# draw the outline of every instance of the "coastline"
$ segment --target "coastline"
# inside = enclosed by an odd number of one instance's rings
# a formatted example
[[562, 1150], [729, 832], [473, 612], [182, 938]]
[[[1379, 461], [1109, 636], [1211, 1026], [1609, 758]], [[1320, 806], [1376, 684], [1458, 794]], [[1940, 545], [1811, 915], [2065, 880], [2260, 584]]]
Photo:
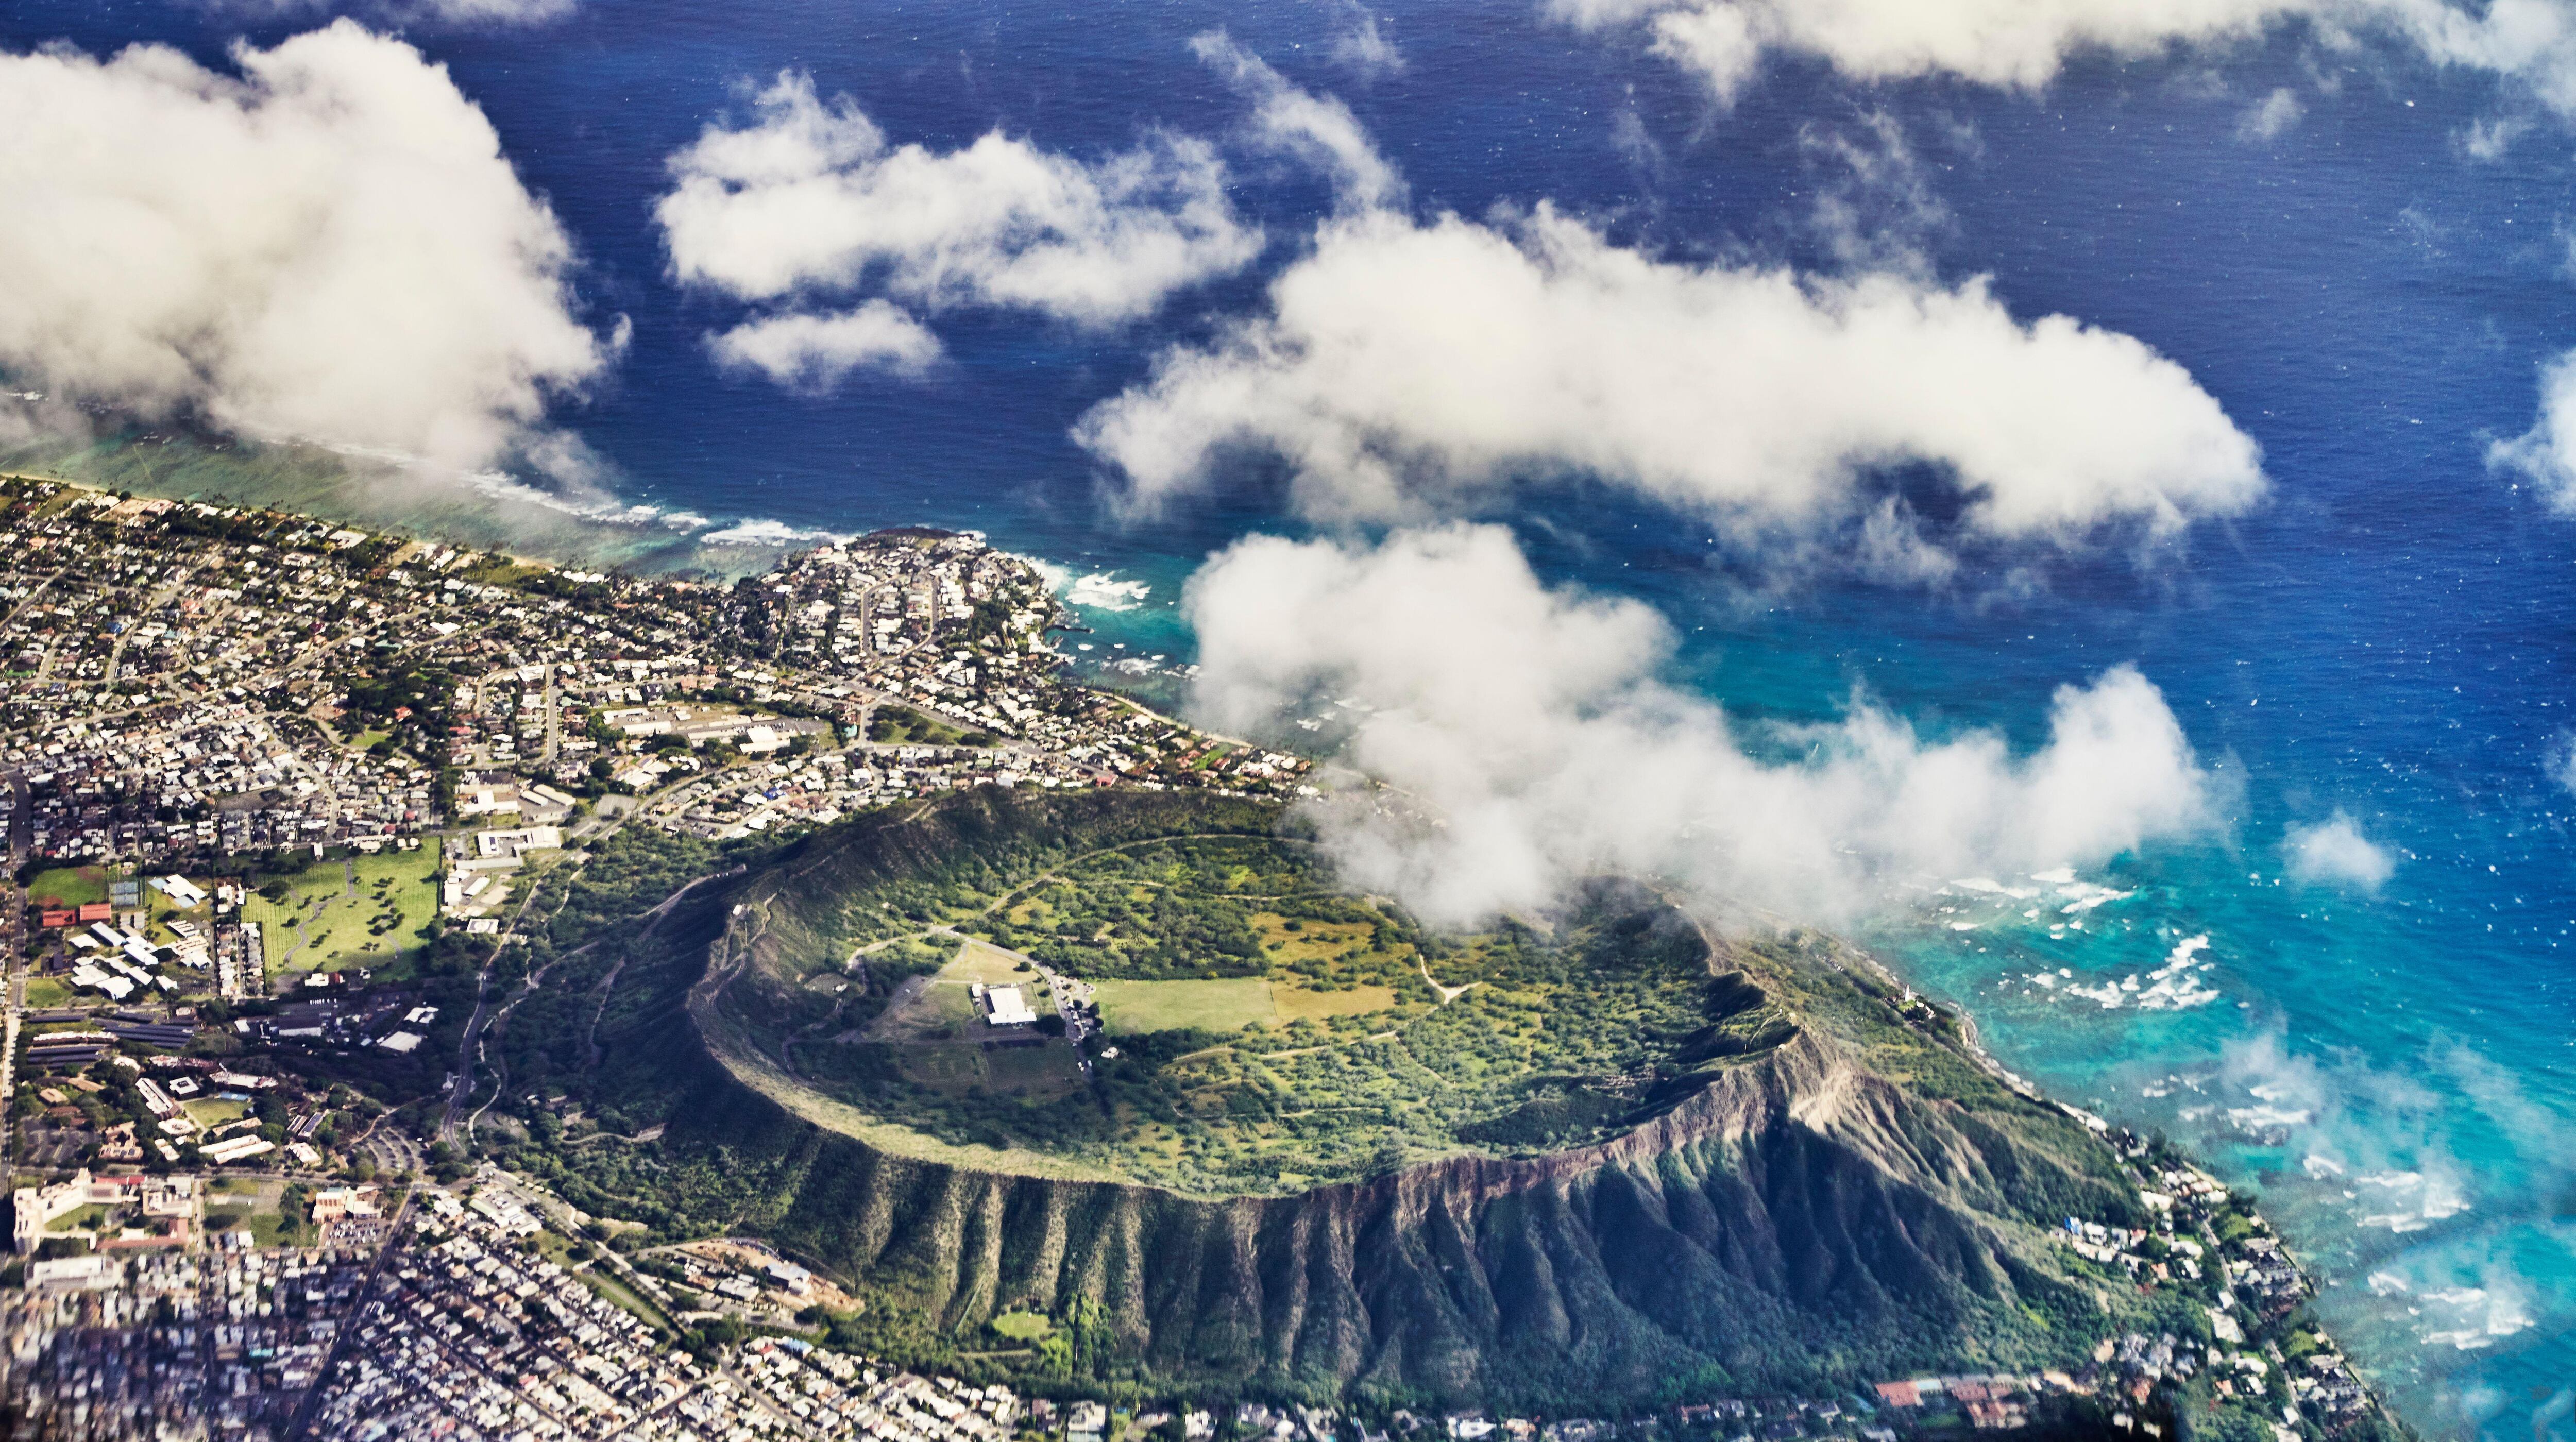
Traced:
[[[2015, 1074], [1985, 1050], [1976, 1035], [1973, 1020], [1960, 1013], [1951, 1018], [1959, 1033], [1953, 1040], [1991, 1076], [2025, 1098], [2059, 1109], [2108, 1142], [2123, 1134], [2115, 1131], [2106, 1120], [2045, 1096], [2039, 1088]], [[388, 531], [395, 535], [423, 536], [445, 542], [471, 544], [465, 537], [455, 537], [427, 527]], [[103, 483], [52, 476], [29, 477], [102, 493], [115, 488]], [[1878, 977], [1890, 988], [1904, 989], [1904, 983], [1873, 956], [1862, 955]], [[530, 563], [558, 570], [561, 564], [539, 557], [530, 557]], [[308, 518], [340, 523], [340, 516], [321, 515]], [[2295, 1286], [2313, 1290], [2302, 1272]], [[1927, 1010], [1942, 1014], [1925, 1003]], [[1907, 989], [1908, 1002], [1915, 1000]], [[2124, 1155], [2143, 1156], [2145, 1152]]]
[[175, 501], [214, 501], [271, 510], [564, 567], [614, 569], [638, 576], [734, 580], [768, 571], [787, 556], [832, 538], [757, 522], [718, 527], [705, 520], [610, 500], [567, 501], [498, 475], [479, 485], [471, 477], [423, 483], [399, 463], [354, 457], [312, 446], [222, 443], [221, 448], [187, 435], [147, 433], [124, 441], [34, 443], [0, 450], [0, 475]]

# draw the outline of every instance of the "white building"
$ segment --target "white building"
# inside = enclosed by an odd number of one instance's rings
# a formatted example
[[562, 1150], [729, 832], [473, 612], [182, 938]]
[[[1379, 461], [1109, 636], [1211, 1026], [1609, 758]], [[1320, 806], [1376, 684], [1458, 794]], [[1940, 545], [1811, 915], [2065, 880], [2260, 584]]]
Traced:
[[1038, 1018], [1028, 1005], [1019, 986], [993, 986], [985, 989], [983, 995], [988, 1023], [995, 1026], [1023, 1026], [1033, 1024]]

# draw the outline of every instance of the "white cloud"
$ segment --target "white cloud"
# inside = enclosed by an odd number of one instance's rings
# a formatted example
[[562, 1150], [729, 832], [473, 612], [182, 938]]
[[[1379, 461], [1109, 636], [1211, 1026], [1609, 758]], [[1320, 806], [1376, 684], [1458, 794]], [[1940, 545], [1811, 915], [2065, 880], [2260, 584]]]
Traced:
[[2474, 8], [2438, 0], [1544, 0], [1548, 14], [1588, 30], [1646, 27], [1654, 51], [1697, 73], [1722, 102], [1730, 102], [1759, 74], [1764, 57], [1777, 53], [1823, 60], [1847, 78], [1875, 82], [1940, 75], [2025, 91], [2045, 86], [2075, 57], [2091, 54], [2132, 60], [2237, 46], [2297, 24], [2333, 47], [2379, 36], [2409, 46], [2435, 64], [2488, 71], [2523, 87], [2563, 115], [2576, 115], [2576, 18], [2560, 0], [2492, 0]]
[[1545, 588], [1501, 528], [1453, 526], [1397, 533], [1378, 546], [1251, 537], [1213, 558], [1188, 584], [1183, 607], [1201, 642], [1196, 712], [1221, 728], [1257, 728], [1324, 696], [1361, 703], [1348, 758], [1420, 804], [1428, 818], [1360, 796], [1322, 807], [1317, 816], [1353, 883], [1398, 894], [1428, 917], [1453, 922], [1546, 903], [1576, 879], [1603, 871], [1674, 878], [1717, 896], [1810, 920], [1840, 920], [1881, 907], [1903, 882], [2098, 862], [2153, 839], [2191, 834], [2212, 824], [2211, 782], [2154, 686], [2126, 667], [2056, 693], [2048, 745], [2020, 757], [1992, 732], [1928, 741], [1897, 716], [1861, 703], [1840, 724], [1802, 728], [1740, 727], [1714, 705], [1659, 681], [1672, 639], [1660, 617], [1639, 603]]
[[62, 47], [0, 59], [0, 212], [0, 370], [37, 386], [155, 413], [192, 410], [228, 427], [476, 465], [527, 439], [553, 395], [576, 390], [602, 372], [616, 348], [579, 322], [568, 283], [573, 247], [549, 209], [522, 186], [485, 115], [413, 47], [343, 20], [265, 50], [236, 49], [237, 77], [207, 71], [171, 48], [139, 45], [103, 62]]
[[2512, 117], [2500, 117], [2493, 119], [2475, 119], [2459, 137], [2462, 150], [2472, 160], [2491, 163], [2503, 159], [2517, 139], [2531, 128], [2530, 122]]
[[1407, 63], [1399, 48], [1382, 31], [1379, 18], [1362, 0], [1326, 0], [1327, 4], [1339, 13], [1346, 27], [1331, 42], [1327, 52], [1334, 60], [1365, 75], [1382, 75], [1402, 73]]
[[2283, 846], [2290, 877], [2304, 883], [2326, 883], [2375, 893], [2393, 874], [2396, 864], [2391, 854], [2365, 837], [2356, 819], [2339, 809], [2325, 822], [2291, 828]]
[[1204, 142], [1161, 134], [1132, 150], [1087, 163], [993, 131], [955, 152], [892, 144], [847, 95], [822, 103], [807, 76], [789, 71], [754, 98], [751, 124], [712, 124], [668, 163], [677, 184], [656, 205], [677, 280], [751, 301], [826, 295], [877, 286], [931, 309], [972, 305], [1033, 310], [1082, 325], [1108, 326], [1149, 315], [1172, 292], [1239, 269], [1261, 249], [1261, 234], [1238, 220], [1224, 194], [1223, 164]]
[[2539, 414], [2532, 429], [2520, 437], [2491, 445], [2488, 458], [2492, 467], [2519, 472], [2539, 488], [2546, 502], [2563, 514], [2576, 516], [2576, 351], [2570, 351], [2545, 364], [2541, 372]]
[[570, 14], [576, 7], [576, 0], [425, 0], [411, 8], [449, 22], [472, 22], [531, 23], [559, 18]]
[[2064, 538], [2118, 520], [2168, 532], [2195, 516], [2240, 513], [2264, 490], [2257, 449], [2180, 367], [2134, 339], [2057, 316], [2021, 324], [1977, 281], [1951, 289], [1888, 274], [1825, 282], [1752, 266], [1673, 264], [1611, 245], [1585, 226], [1543, 208], [1514, 234], [1448, 216], [1427, 226], [1381, 212], [1328, 223], [1312, 252], [1274, 281], [1269, 315], [1240, 325], [1210, 347], [1166, 351], [1150, 380], [1088, 413], [1076, 438], [1126, 475], [1130, 503], [1147, 508], [1206, 482], [1228, 452], [1248, 449], [1285, 459], [1300, 510], [1326, 521], [1404, 521], [1478, 509], [1514, 485], [1589, 475], [1748, 531], [1830, 531], [1876, 508], [1886, 467], [1918, 462], [1939, 469], [1964, 496], [1963, 530], [1998, 539]]
[[2267, 141], [2275, 139], [2294, 127], [2304, 118], [2305, 108], [2293, 91], [2284, 87], [2274, 89], [2265, 99], [2250, 108], [2239, 121], [2238, 137], [2251, 141]]
[[1931, 274], [1923, 242], [1952, 225], [1951, 211], [1933, 190], [1928, 172], [1899, 120], [1882, 108], [1861, 113], [1850, 126], [1810, 123], [1799, 127], [1800, 151], [1825, 174], [1808, 187], [1813, 197], [1813, 225], [1828, 251], [1845, 270], [1891, 270]]
[[943, 352], [939, 340], [908, 313], [884, 300], [870, 300], [852, 310], [828, 314], [791, 313], [749, 321], [709, 340], [710, 351], [724, 369], [759, 373], [784, 388], [809, 393], [828, 393], [856, 369], [876, 369], [907, 376], [921, 375]]
[[2576, 736], [2562, 736], [2544, 762], [2549, 780], [2576, 795]]
[[1300, 156], [1332, 178], [1340, 204], [1346, 208], [1373, 209], [1402, 200], [1404, 185], [1347, 106], [1337, 98], [1319, 97], [1295, 86], [1251, 52], [1236, 44], [1222, 29], [1197, 35], [1191, 42], [1192, 52], [1255, 103], [1252, 132], [1264, 147]]
[[273, 21], [320, 17], [336, 10], [350, 12], [385, 25], [401, 26], [426, 23], [461, 26], [537, 24], [563, 18], [575, 12], [579, 0], [345, 0], [213, 0], [197, 0], [206, 9], [224, 14]]

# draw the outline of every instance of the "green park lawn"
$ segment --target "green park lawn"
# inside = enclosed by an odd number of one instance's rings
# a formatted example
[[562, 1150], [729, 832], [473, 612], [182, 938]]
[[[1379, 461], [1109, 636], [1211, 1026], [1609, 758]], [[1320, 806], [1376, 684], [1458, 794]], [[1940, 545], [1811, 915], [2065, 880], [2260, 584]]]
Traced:
[[376, 855], [320, 861], [288, 880], [283, 903], [255, 893], [243, 907], [244, 920], [263, 926], [263, 945], [270, 970], [281, 973], [383, 966], [424, 942], [417, 934], [437, 914], [441, 863], [434, 840], [413, 852], [387, 851]]

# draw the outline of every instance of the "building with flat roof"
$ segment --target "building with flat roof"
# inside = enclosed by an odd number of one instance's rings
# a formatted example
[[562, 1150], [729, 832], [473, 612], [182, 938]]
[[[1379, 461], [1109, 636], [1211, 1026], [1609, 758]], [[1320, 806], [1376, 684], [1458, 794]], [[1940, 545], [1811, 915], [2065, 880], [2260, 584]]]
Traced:
[[982, 998], [988, 1023], [997, 1026], [1023, 1026], [1033, 1024], [1038, 1018], [1028, 1005], [1021, 988], [1017, 986], [991, 986], [984, 989]]

